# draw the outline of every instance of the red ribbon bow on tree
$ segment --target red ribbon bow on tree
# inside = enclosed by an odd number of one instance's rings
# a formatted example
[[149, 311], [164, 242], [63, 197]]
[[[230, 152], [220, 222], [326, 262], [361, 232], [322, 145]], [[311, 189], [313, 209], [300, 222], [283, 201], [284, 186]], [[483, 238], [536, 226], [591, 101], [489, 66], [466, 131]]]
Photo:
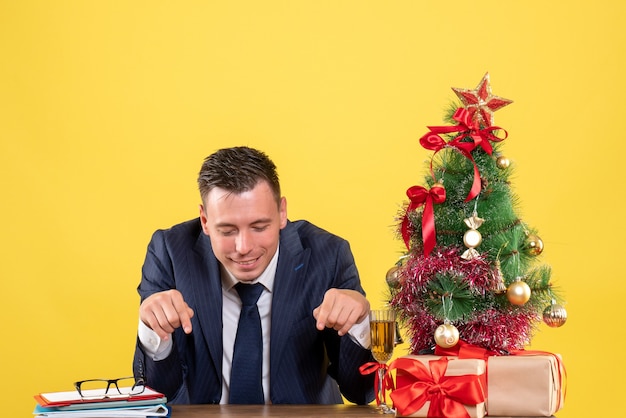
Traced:
[[425, 206], [422, 218], [422, 237], [424, 245], [424, 254], [428, 256], [436, 244], [436, 235], [433, 206], [434, 203], [440, 204], [444, 202], [446, 198], [445, 188], [439, 183], [435, 183], [430, 190], [420, 186], [412, 186], [406, 192], [410, 202], [407, 208], [401, 227], [401, 233], [407, 249], [410, 249], [409, 213], [423, 205]]
[[485, 401], [485, 386], [479, 375], [444, 376], [449, 362], [447, 356], [436, 360], [430, 360], [428, 368], [418, 360], [406, 358], [398, 358], [389, 365], [389, 370], [397, 369], [397, 374], [401, 373], [406, 384], [393, 390], [390, 395], [394, 406], [402, 416], [407, 416], [419, 410], [428, 401], [430, 401], [427, 417], [471, 417], [463, 405], [476, 405]]
[[[488, 154], [491, 155], [493, 151], [490, 141], [495, 142], [499, 142], [503, 140], [509, 135], [504, 129], [505, 136], [501, 138], [496, 136], [491, 132], [502, 129], [496, 126], [491, 126], [481, 129], [477, 124], [472, 121], [470, 112], [464, 108], [458, 108], [452, 118], [460, 124], [452, 126], [428, 126], [430, 131], [420, 138], [420, 144], [426, 149], [435, 151], [433, 157], [439, 151], [447, 147], [454, 148], [472, 162], [474, 170], [474, 177], [472, 186], [465, 200], [467, 202], [474, 198], [479, 194], [481, 187], [480, 174], [475, 162], [471, 154], [472, 151], [479, 146]], [[438, 135], [443, 134], [454, 133], [455, 132], [461, 133], [456, 138], [447, 142]], [[466, 138], [470, 138], [472, 141], [462, 141]], [[432, 157], [431, 159], [431, 174], [432, 172]]]

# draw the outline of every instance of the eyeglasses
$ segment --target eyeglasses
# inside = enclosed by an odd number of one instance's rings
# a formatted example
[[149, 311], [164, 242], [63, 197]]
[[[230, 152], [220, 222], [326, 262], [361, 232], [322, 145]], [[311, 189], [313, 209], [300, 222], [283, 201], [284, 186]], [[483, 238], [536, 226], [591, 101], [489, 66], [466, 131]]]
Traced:
[[[82, 399], [126, 398], [138, 395], [144, 392], [145, 388], [144, 380], [140, 378], [136, 380], [133, 376], [114, 379], [92, 379], [74, 382], [74, 386]], [[110, 391], [112, 387], [116, 391]]]

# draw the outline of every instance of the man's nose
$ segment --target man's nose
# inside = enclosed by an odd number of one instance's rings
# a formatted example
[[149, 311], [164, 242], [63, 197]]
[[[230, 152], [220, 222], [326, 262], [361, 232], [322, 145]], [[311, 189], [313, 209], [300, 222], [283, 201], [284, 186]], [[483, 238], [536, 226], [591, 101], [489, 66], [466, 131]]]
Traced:
[[245, 254], [249, 253], [252, 248], [252, 241], [249, 232], [245, 231], [240, 231], [237, 237], [236, 242], [236, 251], [241, 254]]

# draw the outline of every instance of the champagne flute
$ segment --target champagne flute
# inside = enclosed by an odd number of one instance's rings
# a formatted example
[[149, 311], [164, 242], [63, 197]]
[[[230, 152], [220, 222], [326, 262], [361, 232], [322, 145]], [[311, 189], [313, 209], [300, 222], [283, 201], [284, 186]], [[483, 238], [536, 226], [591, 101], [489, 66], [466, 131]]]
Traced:
[[378, 369], [378, 384], [376, 397], [379, 411], [382, 413], [395, 413], [395, 411], [386, 404], [383, 383], [386, 370], [385, 364], [391, 359], [395, 342], [395, 311], [388, 309], [383, 310], [370, 310], [370, 317], [371, 343], [371, 351], [374, 358], [381, 365]]

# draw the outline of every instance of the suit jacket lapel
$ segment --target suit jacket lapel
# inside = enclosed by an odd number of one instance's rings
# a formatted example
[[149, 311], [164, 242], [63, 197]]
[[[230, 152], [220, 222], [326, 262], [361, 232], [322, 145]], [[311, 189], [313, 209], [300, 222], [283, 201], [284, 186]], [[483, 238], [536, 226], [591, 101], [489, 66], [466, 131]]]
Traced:
[[289, 224], [281, 231], [280, 250], [277, 269], [274, 282], [272, 304], [272, 316], [270, 357], [275, 360], [270, 362], [270, 381], [275, 381], [283, 352], [289, 343], [288, 339], [294, 318], [294, 304], [286, 302], [302, 289], [301, 284], [307, 270], [310, 252], [302, 247], [297, 231]]

